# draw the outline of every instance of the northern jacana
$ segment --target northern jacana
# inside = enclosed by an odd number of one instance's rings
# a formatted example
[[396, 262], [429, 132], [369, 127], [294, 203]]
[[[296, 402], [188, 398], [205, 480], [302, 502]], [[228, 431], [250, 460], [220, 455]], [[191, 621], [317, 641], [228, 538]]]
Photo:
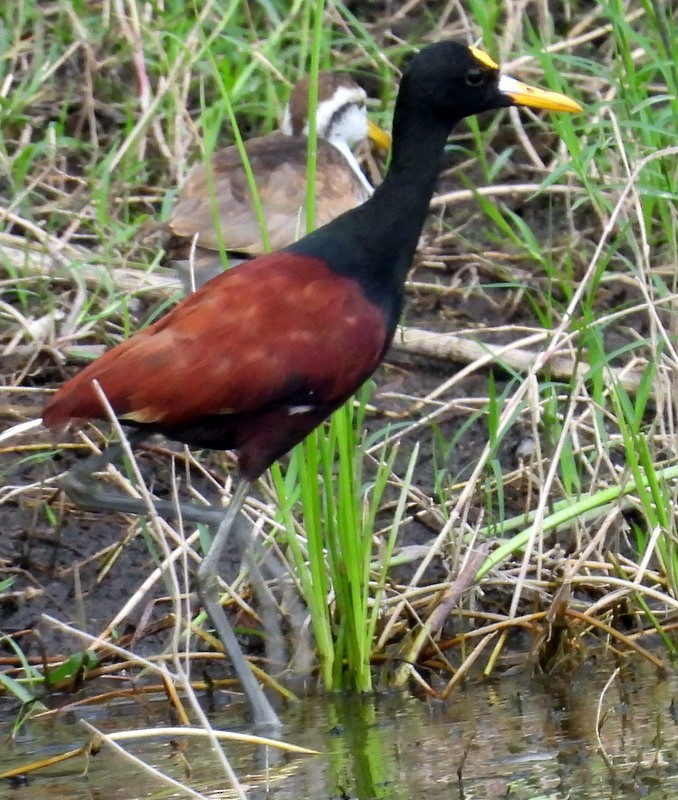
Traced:
[[[226, 271], [173, 308], [166, 316], [104, 354], [63, 386], [46, 404], [42, 421], [52, 428], [74, 421], [106, 418], [93, 382], [98, 381], [120, 421], [137, 429], [139, 436], [158, 433], [193, 446], [235, 450], [239, 459], [240, 479], [224, 517], [197, 574], [197, 591], [230, 657], [252, 705], [257, 725], [278, 724], [277, 716], [250, 671], [219, 602], [216, 572], [219, 559], [252, 481], [343, 404], [380, 364], [393, 336], [404, 301], [404, 285], [438, 175], [446, 140], [455, 124], [466, 116], [514, 105], [573, 112], [582, 108], [564, 95], [538, 90], [501, 74], [496, 64], [482, 51], [445, 40], [427, 47], [413, 57], [401, 81], [394, 116], [392, 161], [386, 177], [369, 200], [288, 247]], [[68, 491], [83, 504], [144, 514], [145, 507], [136, 499], [99, 495], [80, 474], [65, 484]], [[172, 503], [158, 501], [159, 513], [176, 516]]]
[[[187, 178], [166, 226], [166, 262], [176, 269], [187, 293], [224, 271], [219, 248], [227, 252], [230, 265], [264, 254], [266, 250], [247, 175], [236, 145], [215, 151], [207, 165], [198, 164]], [[315, 222], [319, 227], [368, 199], [373, 192], [352, 151], [352, 146], [368, 137], [386, 151], [390, 145], [390, 136], [368, 120], [366, 110], [366, 93], [349, 75], [322, 71], [318, 78], [318, 104], [316, 110], [317, 143], [315, 201]], [[306, 233], [307, 148], [309, 101], [309, 78], [303, 78], [294, 86], [285, 110], [281, 131], [246, 141], [245, 146], [266, 225], [269, 249], [277, 250], [301, 238]]]

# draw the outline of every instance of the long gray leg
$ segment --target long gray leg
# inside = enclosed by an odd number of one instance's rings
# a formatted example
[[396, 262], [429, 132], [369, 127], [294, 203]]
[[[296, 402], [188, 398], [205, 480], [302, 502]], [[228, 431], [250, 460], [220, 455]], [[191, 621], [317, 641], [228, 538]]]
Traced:
[[212, 621], [223, 645], [230, 658], [237, 676], [251, 704], [254, 719], [256, 727], [279, 728], [281, 723], [249, 666], [219, 600], [219, 591], [217, 573], [220, 559], [251, 485], [249, 481], [241, 478], [236, 485], [231, 501], [209, 549], [198, 568], [197, 577], [197, 590], [204, 607]]

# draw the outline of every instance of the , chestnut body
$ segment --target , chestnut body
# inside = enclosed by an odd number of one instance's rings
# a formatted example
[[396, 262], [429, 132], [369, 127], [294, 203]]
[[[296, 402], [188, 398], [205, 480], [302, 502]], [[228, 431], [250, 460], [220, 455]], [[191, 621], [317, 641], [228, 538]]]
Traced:
[[[388, 174], [369, 200], [283, 250], [254, 260], [215, 278], [153, 325], [108, 352], [65, 384], [47, 404], [42, 418], [49, 427], [106, 416], [91, 381], [98, 381], [120, 419], [147, 434], [158, 432], [189, 444], [237, 451], [242, 478], [197, 575], [197, 589], [250, 700], [257, 724], [276, 725], [277, 717], [251, 673], [219, 602], [216, 574], [219, 559], [252, 480], [314, 428], [355, 391], [378, 366], [393, 335], [403, 303], [405, 283], [440, 168], [446, 140], [456, 121], [483, 111], [517, 105], [576, 112], [581, 107], [562, 95], [535, 89], [503, 75], [487, 54], [454, 42], [438, 42], [415, 55], [401, 81], [394, 117], [392, 158]], [[135, 499], [94, 499], [81, 483], [66, 488], [76, 499], [91, 506], [144, 513], [146, 507]], [[163, 513], [176, 515], [173, 504], [157, 502]]]
[[359, 284], [334, 273], [325, 262], [289, 253], [267, 255], [222, 274], [170, 311], [165, 317], [93, 362], [68, 383], [44, 411], [43, 422], [53, 428], [74, 419], [100, 418], [103, 409], [91, 381], [97, 379], [118, 417], [131, 425], [148, 425], [172, 438], [195, 446], [239, 450], [240, 469], [247, 478], [254, 479], [296, 442], [301, 440], [345, 400], [376, 368], [390, 339], [382, 314], [364, 296]]

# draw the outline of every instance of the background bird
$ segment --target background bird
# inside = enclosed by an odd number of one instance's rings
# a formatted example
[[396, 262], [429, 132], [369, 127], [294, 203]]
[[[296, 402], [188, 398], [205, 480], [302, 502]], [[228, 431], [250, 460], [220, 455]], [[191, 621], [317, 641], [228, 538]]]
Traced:
[[[263, 256], [225, 272], [177, 305], [165, 317], [103, 355], [64, 385], [44, 408], [43, 422], [53, 428], [76, 420], [104, 418], [106, 413], [94, 382], [101, 387], [117, 417], [144, 435], [159, 433], [194, 446], [236, 450], [241, 475], [227, 512], [197, 573], [197, 591], [217, 630], [249, 697], [257, 724], [277, 724], [277, 717], [252, 675], [220, 605], [216, 575], [219, 559], [252, 481], [332, 413], [374, 372], [386, 353], [403, 307], [405, 282], [441, 166], [445, 142], [456, 123], [467, 116], [515, 105], [573, 112], [582, 109], [566, 96], [539, 90], [501, 74], [497, 65], [483, 52], [449, 40], [430, 45], [413, 57], [401, 81], [394, 114], [392, 159], [388, 174], [369, 200], [283, 250]], [[103, 497], [88, 486], [81, 469], [78, 479], [65, 485], [82, 503], [143, 513], [146, 508], [135, 499]], [[158, 513], [175, 514], [171, 503], [163, 504]]]
[[[309, 80], [306, 76], [294, 86], [285, 110], [281, 131], [249, 140], [245, 146], [266, 225], [268, 249], [265, 243], [247, 175], [238, 148], [234, 145], [216, 151], [207, 164], [198, 164], [189, 175], [181, 190], [166, 226], [166, 262], [177, 271], [187, 293], [224, 271], [220, 248], [227, 251], [229, 266], [290, 244], [306, 233], [308, 111], [309, 107]], [[386, 151], [390, 145], [390, 136], [367, 119], [365, 91], [348, 75], [322, 71], [318, 77], [318, 103], [316, 111], [317, 147], [315, 198], [315, 224], [321, 226], [370, 198], [373, 190], [350, 147], [368, 137]]]

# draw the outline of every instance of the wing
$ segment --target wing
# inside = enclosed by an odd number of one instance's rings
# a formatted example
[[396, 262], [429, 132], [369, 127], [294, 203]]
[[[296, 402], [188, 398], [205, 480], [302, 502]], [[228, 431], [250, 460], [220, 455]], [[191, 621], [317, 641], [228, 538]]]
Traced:
[[199, 418], [215, 415], [251, 415], [286, 405], [293, 410], [302, 406], [334, 406], [352, 393], [376, 368], [388, 343], [389, 333], [382, 313], [365, 298], [357, 282], [332, 272], [322, 260], [289, 253], [273, 253], [226, 272], [183, 301], [159, 321], [109, 351], [65, 384], [46, 406], [42, 421], [53, 428], [74, 419], [104, 418], [104, 412], [91, 381], [98, 381], [119, 418], [159, 428], [180, 428]]
[[[180, 194], [167, 226], [173, 238], [192, 240], [197, 233], [199, 246], [218, 251], [220, 239], [216, 232], [215, 211], [225, 249], [257, 256], [264, 253], [261, 232], [247, 179], [236, 147], [228, 147], [214, 153], [207, 170], [204, 165], [198, 165], [189, 176]], [[305, 234], [307, 140], [303, 137], [291, 137], [276, 133], [247, 142], [246, 147], [266, 222], [271, 248], [275, 250], [287, 246]], [[340, 152], [326, 141], [318, 141], [316, 177], [316, 227], [321, 226], [367, 199], [366, 192]], [[169, 252], [182, 243], [169, 239]]]

